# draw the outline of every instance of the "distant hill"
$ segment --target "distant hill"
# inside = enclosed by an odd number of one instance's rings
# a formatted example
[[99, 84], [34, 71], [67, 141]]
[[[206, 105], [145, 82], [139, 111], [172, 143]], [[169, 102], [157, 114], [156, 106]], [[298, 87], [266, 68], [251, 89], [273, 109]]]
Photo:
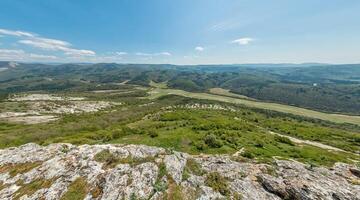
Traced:
[[130, 79], [129, 84], [149, 86], [150, 81], [161, 82], [167, 82], [169, 87], [192, 91], [206, 92], [211, 88], [218, 87], [228, 89], [232, 92], [260, 100], [281, 103], [314, 109], [323, 111], [356, 114], [360, 114], [360, 64], [331, 65], [314, 63], [298, 64], [254, 64], [232, 65], [198, 65], [194, 66], [142, 64], [123, 64], [109, 63], [87, 64], [45, 64], [0, 62], [0, 68], [8, 68], [0, 72], [0, 95], [4, 97], [9, 93], [38, 90], [70, 90], [87, 88], [94, 84], [104, 84], [119, 83]]

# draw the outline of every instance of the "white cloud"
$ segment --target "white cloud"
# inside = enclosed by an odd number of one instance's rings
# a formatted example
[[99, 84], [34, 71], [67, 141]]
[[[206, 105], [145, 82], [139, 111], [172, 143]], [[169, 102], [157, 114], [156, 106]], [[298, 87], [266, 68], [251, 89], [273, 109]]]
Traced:
[[7, 49], [0, 49], [0, 54], [21, 54], [25, 52], [23, 50], [19, 50]]
[[141, 56], [149, 57], [158, 56], [171, 56], [172, 54], [168, 52], [151, 53], [145, 53], [139, 52], [134, 55]]
[[96, 53], [93, 51], [89, 50], [85, 50], [70, 48], [71, 44], [65, 41], [58, 40], [45, 38], [39, 38], [35, 37], [27, 40], [20, 40], [19, 43], [24, 44], [38, 48], [46, 50], [57, 51], [63, 51], [65, 55], [78, 56], [94, 56]]
[[247, 45], [251, 42], [255, 40], [253, 38], [245, 37], [244, 38], [240, 38], [232, 41], [230, 42], [232, 43], [240, 45]]
[[167, 52], [162, 52], [158, 54], [160, 55], [167, 56], [171, 56], [171, 53]]
[[17, 31], [2, 29], [0, 29], [0, 34], [14, 36], [22, 38], [22, 40], [17, 41], [21, 44], [23, 44], [44, 50], [56, 51], [60, 51], [64, 52], [65, 55], [76, 56], [93, 56], [97, 54], [93, 51], [89, 50], [77, 49], [71, 47], [72, 45], [68, 42], [60, 40], [41, 37], [36, 34], [31, 33], [22, 31]]
[[115, 52], [116, 55], [121, 56], [129, 54], [126, 52]]
[[29, 54], [30, 59], [31, 58], [40, 59], [57, 59], [57, 57], [56, 56], [48, 55], [34, 54], [30, 53], [32, 54]]
[[7, 35], [22, 37], [34, 37], [37, 35], [28, 32], [20, 31], [15, 31], [3, 29], [0, 29], [0, 34]]
[[201, 52], [205, 50], [205, 48], [200, 46], [198, 46], [194, 48], [196, 49], [194, 50]]
[[11, 49], [0, 49], [0, 59], [9, 60], [29, 60], [34, 61], [43, 60], [52, 60], [57, 59], [57, 57], [52, 55], [44, 55], [40, 54], [28, 53], [23, 50]]

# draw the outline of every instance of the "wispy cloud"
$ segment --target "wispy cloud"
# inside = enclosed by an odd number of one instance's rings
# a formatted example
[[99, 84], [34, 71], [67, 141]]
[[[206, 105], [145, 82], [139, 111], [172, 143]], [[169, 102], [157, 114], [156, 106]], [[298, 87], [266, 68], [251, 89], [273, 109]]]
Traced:
[[139, 52], [134, 55], [141, 56], [149, 57], [158, 56], [171, 56], [172, 54], [168, 52], [151, 53], [145, 53]]
[[7, 35], [22, 37], [35, 37], [36, 35], [32, 33], [21, 31], [17, 31], [2, 29], [0, 29], [0, 34]]
[[97, 53], [93, 52], [95, 51], [78, 49], [71, 48], [71, 44], [65, 41], [58, 40], [45, 38], [34, 37], [26, 40], [20, 40], [19, 43], [27, 45], [46, 50], [57, 51], [63, 51], [65, 55], [76, 56], [93, 56]]
[[245, 45], [249, 44], [251, 44], [249, 43], [254, 41], [254, 38], [246, 37], [242, 38], [241, 38], [231, 41], [231, 43], [241, 45]]
[[240, 45], [248, 45], [249, 43], [254, 41], [254, 39], [249, 37], [243, 37], [245, 38], [241, 38], [231, 41], [231, 43], [232, 43]]
[[120, 56], [127, 55], [129, 53], [125, 52], [113, 52], [117, 55]]
[[33, 53], [29, 54], [30, 59], [31, 58], [40, 59], [57, 59], [57, 57], [52, 55], [48, 55], [34, 54]]
[[22, 31], [16, 31], [4, 29], [0, 29], [0, 34], [5, 35], [13, 36], [21, 38], [21, 40], [17, 41], [21, 44], [22, 44], [30, 46], [44, 50], [56, 51], [60, 51], [64, 52], [65, 55], [74, 56], [93, 56], [97, 54], [94, 51], [90, 50], [79, 49], [73, 48], [72, 47], [71, 43], [64, 41], [60, 40], [41, 37], [38, 35], [33, 33]]
[[40, 54], [28, 53], [23, 50], [7, 49], [0, 49], [0, 59], [9, 60], [53, 60], [57, 59], [57, 57], [52, 55], [44, 55]]
[[201, 52], [205, 50], [205, 48], [201, 46], [197, 46], [196, 48], [195, 46], [195, 50]]

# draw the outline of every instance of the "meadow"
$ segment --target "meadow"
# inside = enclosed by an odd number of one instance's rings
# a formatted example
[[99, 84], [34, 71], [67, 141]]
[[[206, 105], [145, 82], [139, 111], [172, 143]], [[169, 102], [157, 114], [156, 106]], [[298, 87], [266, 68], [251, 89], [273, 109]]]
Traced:
[[[3, 121], [0, 124], [0, 147], [4, 148], [34, 142], [43, 145], [59, 142], [63, 142], [75, 144], [101, 144], [108, 143], [143, 144], [168, 148], [193, 154], [232, 154], [236, 153], [240, 154], [242, 159], [251, 159], [257, 162], [271, 162], [273, 158], [292, 159], [317, 165], [325, 165], [330, 166], [336, 162], [352, 162], [359, 159], [360, 144], [359, 129], [358, 125], [342, 124], [280, 112], [250, 107], [240, 104], [228, 103], [214, 100], [191, 98], [175, 95], [164, 95], [164, 91], [172, 91], [167, 89], [161, 89], [160, 94], [155, 99], [149, 88], [150, 97], [143, 88], [128, 86], [120, 90], [100, 92], [89, 91], [60, 93], [57, 94], [84, 97], [90, 100], [121, 102], [121, 104], [97, 112], [91, 113], [63, 114], [59, 120], [46, 123], [28, 125]], [[297, 144], [284, 137], [270, 134], [269, 131], [326, 144], [343, 150], [346, 152], [333, 151], [306, 144]], [[12, 104], [8, 109], [16, 109]]]

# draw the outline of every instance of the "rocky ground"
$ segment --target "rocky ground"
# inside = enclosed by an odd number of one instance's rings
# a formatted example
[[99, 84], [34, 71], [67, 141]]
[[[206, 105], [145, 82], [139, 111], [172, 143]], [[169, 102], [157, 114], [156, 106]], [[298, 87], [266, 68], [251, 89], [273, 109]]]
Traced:
[[122, 105], [118, 102], [94, 101], [86, 101], [84, 97], [76, 97], [58, 96], [50, 94], [25, 94], [23, 95], [15, 95], [8, 99], [8, 101], [13, 102], [22, 102], [26, 104], [29, 109], [25, 112], [6, 112], [0, 113], [0, 120], [4, 120], [12, 122], [16, 122], [28, 124], [33, 124], [44, 123], [60, 119], [59, 115], [64, 114], [86, 113], [91, 112], [97, 112], [108, 108], [115, 105]]
[[354, 166], [337, 162], [332, 168], [315, 167], [292, 161], [277, 160], [272, 165], [255, 163], [247, 161], [240, 157], [224, 155], [219, 156], [201, 155], [195, 156], [160, 148], [137, 145], [88, 145], [76, 146], [68, 144], [53, 144], [44, 147], [34, 144], [27, 144], [19, 147], [0, 150], [0, 199], [142, 199], [257, 199], [342, 199], [353, 200], [360, 199], [360, 170]]

